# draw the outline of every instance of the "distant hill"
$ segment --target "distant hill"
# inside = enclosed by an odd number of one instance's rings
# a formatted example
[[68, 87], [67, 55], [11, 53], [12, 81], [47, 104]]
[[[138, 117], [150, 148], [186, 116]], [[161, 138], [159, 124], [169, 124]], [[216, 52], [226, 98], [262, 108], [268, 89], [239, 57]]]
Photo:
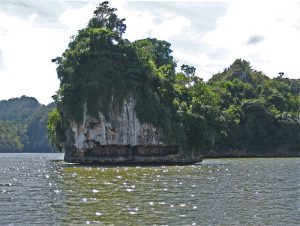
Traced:
[[15, 122], [20, 122], [24, 123], [28, 122], [33, 114], [40, 106], [39, 102], [34, 98], [32, 97], [23, 96], [19, 98], [14, 98], [7, 100], [0, 101], [0, 120]]
[[[262, 155], [271, 156], [300, 156], [300, 129], [299, 108], [300, 98], [299, 94], [300, 84], [300, 79], [283, 78], [284, 72], [279, 73], [278, 77], [272, 78], [267, 77], [264, 73], [252, 69], [249, 62], [241, 59], [237, 59], [227, 68], [223, 72], [215, 74], [207, 83], [220, 98], [219, 107], [226, 121], [224, 129], [224, 137], [218, 142], [219, 146], [213, 154], [215, 156], [239, 156], [248, 155], [258, 156]], [[211, 155], [211, 152], [206, 155]]]
[[13, 98], [8, 100], [4, 100], [0, 101], [0, 152], [54, 152], [55, 150], [50, 144], [47, 135], [47, 124], [48, 114], [53, 108], [55, 104], [51, 104], [46, 106], [39, 103], [36, 99], [32, 97], [23, 96], [19, 98]]
[[249, 62], [241, 59], [238, 59], [234, 61], [234, 63], [227, 68], [221, 73], [218, 73], [214, 75], [213, 76], [208, 82], [208, 84], [210, 84], [223, 81], [232, 81], [236, 79], [246, 83], [248, 83], [252, 85], [257, 85], [262, 84], [263, 81], [270, 80], [270, 78], [266, 76], [263, 72], [257, 71], [252, 69]]

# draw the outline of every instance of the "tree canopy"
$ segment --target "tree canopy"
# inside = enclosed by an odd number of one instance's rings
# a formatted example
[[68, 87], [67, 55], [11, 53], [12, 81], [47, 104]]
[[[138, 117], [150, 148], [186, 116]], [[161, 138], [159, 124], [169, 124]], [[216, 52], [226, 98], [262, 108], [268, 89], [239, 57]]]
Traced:
[[48, 139], [46, 129], [49, 111], [55, 106], [53, 104], [46, 106], [40, 104], [36, 99], [32, 97], [23, 96], [19, 98], [14, 98], [7, 100], [0, 101], [0, 152], [51, 152], [55, 149], [51, 147]]

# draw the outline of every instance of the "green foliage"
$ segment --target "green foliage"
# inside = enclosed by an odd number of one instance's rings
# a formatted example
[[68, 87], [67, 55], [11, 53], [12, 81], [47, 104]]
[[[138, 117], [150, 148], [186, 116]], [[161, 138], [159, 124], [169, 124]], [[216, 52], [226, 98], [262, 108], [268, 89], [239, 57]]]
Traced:
[[[127, 67], [130, 61], [138, 61], [137, 57], [132, 48], [127, 41], [121, 40], [117, 43], [113, 43], [116, 37], [115, 33], [109, 30], [101, 28], [88, 28], [80, 31], [78, 35], [70, 45], [69, 49], [64, 53], [57, 70], [61, 83], [60, 89], [55, 97], [58, 106], [62, 108], [65, 115], [71, 119], [77, 121], [82, 121], [83, 104], [87, 103], [88, 111], [93, 114], [97, 114], [99, 108], [94, 108], [99, 106], [101, 111], [107, 113], [112, 95], [117, 99], [116, 107], [121, 104], [131, 88], [132, 84], [128, 82], [128, 79], [137, 80], [139, 75], [140, 67], [135, 68], [136, 62]], [[94, 97], [101, 97], [100, 100]]]
[[241, 59], [238, 59], [234, 61], [234, 63], [227, 68], [221, 73], [218, 73], [213, 76], [208, 82], [208, 84], [210, 84], [223, 81], [231, 81], [236, 80], [236, 79], [245, 83], [249, 83], [255, 86], [261, 84], [261, 82], [266, 80], [269, 78], [262, 73], [263, 72], [256, 71], [252, 69], [249, 62]]
[[24, 150], [27, 152], [54, 152], [56, 151], [50, 144], [47, 134], [47, 128], [48, 114], [51, 109], [54, 108], [54, 104], [47, 105], [49, 106], [42, 105], [34, 112], [29, 121], [27, 125], [27, 132], [28, 140]]
[[16, 121], [24, 123], [27, 122], [32, 115], [39, 106], [38, 102], [35, 98], [23, 96], [19, 98], [12, 98], [14, 99], [0, 101], [0, 120], [11, 121]]
[[93, 17], [90, 21], [88, 27], [93, 28], [105, 28], [117, 33], [117, 34], [120, 39], [123, 33], [124, 33], [126, 29], [126, 25], [124, 23], [125, 19], [119, 19], [116, 14], [115, 11], [118, 9], [114, 8], [110, 8], [109, 5], [109, 1], [105, 1], [100, 4], [99, 5], [94, 12], [94, 16]]
[[185, 73], [187, 76], [191, 76], [191, 77], [195, 76], [196, 67], [195, 69], [195, 67], [183, 64], [181, 67], [181, 71]]
[[136, 41], [133, 44], [139, 51], [141, 55], [145, 55], [143, 57], [153, 60], [155, 64], [158, 68], [165, 65], [171, 65], [173, 70], [175, 70], [176, 64], [174, 61], [172, 54], [171, 56], [172, 50], [170, 49], [171, 45], [171, 44], [165, 41], [161, 40], [146, 38], [148, 39], [144, 39]]
[[48, 106], [40, 105], [36, 99], [31, 97], [22, 96], [21, 98], [15, 98], [8, 100], [0, 101], [0, 120], [1, 126], [0, 135], [1, 139], [0, 146], [0, 152], [51, 152], [55, 150], [51, 147], [47, 137], [46, 128], [48, 113], [53, 106], [51, 105]]
[[294, 153], [299, 153], [300, 141], [300, 135], [299, 131], [300, 125], [300, 121], [299, 117], [285, 112], [285, 113], [280, 114], [275, 116], [274, 124], [275, 124], [276, 131], [276, 135], [277, 139], [275, 141], [276, 146], [282, 147], [288, 150], [290, 150]]
[[61, 115], [61, 114], [56, 107], [53, 110], [49, 112], [47, 124], [47, 130], [49, 139], [51, 143], [61, 151], [62, 151], [62, 147], [61, 144], [65, 137], [62, 120]]
[[[224, 130], [227, 136], [217, 141], [217, 150], [222, 151], [233, 149], [238, 150], [245, 150], [250, 154], [271, 154], [276, 151], [284, 149], [287, 154], [291, 151], [299, 152], [299, 138], [297, 130], [300, 131], [300, 122], [297, 118], [300, 98], [298, 94], [299, 90], [298, 81], [280, 77], [273, 79], [268, 78], [262, 73], [251, 69], [250, 64], [245, 61], [238, 60], [222, 73], [215, 75], [208, 83], [221, 97], [219, 105], [226, 120]], [[242, 76], [237, 76], [237, 74], [242, 75], [246, 75], [246, 79]], [[293, 133], [289, 128], [293, 128]]]
[[273, 117], [263, 105], [258, 103], [252, 102], [244, 103], [242, 107], [245, 115], [240, 124], [243, 129], [244, 127], [244, 138], [243, 136], [244, 145], [247, 146], [250, 151], [259, 151], [266, 150], [266, 151], [274, 146], [272, 137], [274, 139], [276, 130], [273, 121]]
[[0, 152], [22, 152], [24, 147], [24, 140], [26, 140], [26, 127], [24, 124], [20, 123], [3, 121], [0, 121]]

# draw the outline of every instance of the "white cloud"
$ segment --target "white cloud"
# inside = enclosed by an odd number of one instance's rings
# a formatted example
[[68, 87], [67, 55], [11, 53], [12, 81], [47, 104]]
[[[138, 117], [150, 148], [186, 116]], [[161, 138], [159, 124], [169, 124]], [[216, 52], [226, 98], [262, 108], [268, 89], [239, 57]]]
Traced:
[[155, 26], [155, 16], [146, 11], [142, 12], [123, 10], [124, 11], [120, 11], [120, 15], [125, 15], [122, 17], [127, 18], [125, 22], [127, 25], [126, 33], [125, 33], [124, 37], [129, 39], [130, 41], [134, 41], [138, 39], [142, 39], [151, 36], [151, 33]]
[[[296, 78], [300, 73], [297, 62], [300, 57], [300, 47], [299, 43], [300, 37], [300, 27], [296, 27], [300, 20], [300, 6], [298, 1], [270, 1], [244, 0], [245, 1], [233, 0], [229, 6], [226, 15], [218, 19], [217, 26], [215, 30], [207, 33], [203, 39], [208, 48], [215, 48], [219, 49], [224, 48], [228, 50], [227, 57], [219, 58], [222, 62], [220, 65], [220, 70], [232, 63], [235, 58], [243, 58], [250, 61], [254, 69], [261, 70], [270, 76], [276, 76], [279, 71], [284, 71], [288, 76]], [[247, 45], [247, 42], [251, 36], [259, 36], [264, 38], [255, 45]]]
[[[113, 1], [112, 5], [118, 9], [117, 15], [122, 18], [126, 18], [125, 22], [127, 25], [126, 34], [125, 32], [124, 37], [132, 41], [149, 37], [166, 40], [169, 40], [181, 34], [184, 29], [191, 26], [191, 21], [183, 16], [179, 16], [172, 14], [166, 13], [158, 18], [156, 15], [147, 9], [142, 9], [136, 10], [128, 8], [128, 1], [122, 0], [124, 1]], [[156, 22], [159, 18], [160, 22]]]
[[[220, 60], [216, 58], [212, 60], [208, 57], [206, 53], [200, 53], [192, 51], [185, 51], [175, 50], [173, 56], [174, 54], [175, 59], [179, 61], [178, 66], [185, 64], [191, 65], [196, 67], [196, 75], [204, 79], [204, 80], [208, 80], [214, 72], [215, 73], [220, 72], [220, 64], [223, 64], [222, 60]], [[177, 68], [178, 70], [181, 68]]]
[[155, 37], [160, 38], [158, 39], [168, 40], [178, 35], [181, 35], [184, 29], [191, 26], [191, 21], [188, 19], [182, 16], [174, 16], [176, 17], [171, 17], [156, 26], [154, 30], [153, 28], [152, 36]]
[[0, 47], [2, 54], [3, 66], [0, 70], [0, 97], [4, 99], [24, 95], [39, 97], [38, 98], [40, 102], [47, 103], [51, 101], [51, 97], [56, 91], [58, 86], [58, 82], [55, 75], [55, 65], [51, 64], [51, 59], [61, 53], [67, 40], [64, 40], [64, 36], [62, 32], [55, 30], [35, 26], [35, 19], [39, 16], [35, 15], [31, 15], [25, 20], [8, 15], [0, 11], [0, 21], [5, 21], [5, 23], [1, 23], [0, 28], [2, 32], [0, 39]]
[[56, 73], [56, 65], [50, 60], [61, 55], [67, 46], [71, 36], [76, 34], [78, 30], [86, 25], [96, 5], [91, 3], [83, 7], [77, 9], [64, 11], [57, 20], [56, 27], [48, 27], [43, 24], [35, 23], [40, 16], [35, 13], [29, 15], [26, 19], [10, 15], [0, 11], [0, 21], [6, 21], [0, 24], [0, 47], [2, 60], [0, 70], [0, 99], [6, 99], [23, 95], [36, 97], [40, 102], [46, 104], [52, 101], [51, 97], [58, 90], [59, 82]]
[[89, 3], [85, 6], [80, 8], [70, 9], [69, 9], [65, 11], [59, 16], [58, 21], [68, 29], [72, 30], [74, 33], [74, 35], [77, 31], [78, 30], [84, 28], [87, 24], [89, 20], [92, 16], [93, 11], [95, 10], [96, 4], [94, 3]]

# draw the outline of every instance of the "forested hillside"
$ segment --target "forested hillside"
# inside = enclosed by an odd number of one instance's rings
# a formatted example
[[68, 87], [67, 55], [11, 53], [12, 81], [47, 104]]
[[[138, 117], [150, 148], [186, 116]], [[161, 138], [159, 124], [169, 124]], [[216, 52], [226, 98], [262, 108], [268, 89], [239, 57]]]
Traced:
[[164, 132], [165, 144], [184, 146], [186, 151], [195, 150], [202, 152], [204, 156], [300, 156], [299, 80], [285, 79], [282, 72], [277, 78], [271, 79], [262, 72], [252, 69], [250, 63], [244, 60], [238, 59], [221, 73], [216, 74], [206, 83], [200, 78], [195, 75], [195, 67], [187, 65], [181, 65], [181, 72], [176, 72], [177, 63], [172, 54], [171, 44], [166, 41], [150, 38], [131, 42], [121, 36], [126, 31], [125, 19], [119, 19], [114, 8], [110, 8], [108, 2], [103, 2], [97, 7], [89, 24], [74, 36], [62, 56], [55, 59], [58, 66], [57, 73], [61, 83], [59, 89], [54, 97], [57, 107], [50, 113], [48, 130], [52, 141], [59, 148], [66, 138], [65, 133], [71, 122], [75, 121], [79, 122], [83, 120], [83, 106], [87, 106], [88, 114], [98, 117], [99, 110], [106, 115], [109, 108], [109, 101], [112, 97], [117, 104], [112, 107], [120, 107], [126, 96], [133, 95], [137, 100], [135, 108], [140, 121], [152, 124]]
[[48, 115], [49, 111], [54, 107], [53, 104], [48, 106], [42, 105], [34, 98], [30, 97], [23, 96], [20, 98], [12, 98], [14, 99], [0, 101], [0, 152], [53, 152], [54, 150], [50, 145], [47, 136], [46, 130]]
[[284, 78], [284, 73], [280, 73], [276, 78], [271, 79], [261, 72], [252, 69], [249, 62], [239, 59], [222, 72], [214, 75], [208, 83], [209, 88], [218, 95], [218, 109], [224, 120], [222, 131], [217, 138], [216, 146], [212, 149], [217, 156], [220, 151], [227, 155], [300, 155], [300, 126], [299, 115], [300, 99], [299, 94], [300, 80]]

